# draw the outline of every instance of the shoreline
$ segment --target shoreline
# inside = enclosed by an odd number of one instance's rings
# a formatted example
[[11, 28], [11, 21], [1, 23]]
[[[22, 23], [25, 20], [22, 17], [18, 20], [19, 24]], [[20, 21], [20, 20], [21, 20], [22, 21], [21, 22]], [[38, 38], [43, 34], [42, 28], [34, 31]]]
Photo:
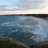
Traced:
[[5, 15], [0, 15], [1, 16], [30, 16], [41, 17], [48, 17], [48, 14], [7, 14]]

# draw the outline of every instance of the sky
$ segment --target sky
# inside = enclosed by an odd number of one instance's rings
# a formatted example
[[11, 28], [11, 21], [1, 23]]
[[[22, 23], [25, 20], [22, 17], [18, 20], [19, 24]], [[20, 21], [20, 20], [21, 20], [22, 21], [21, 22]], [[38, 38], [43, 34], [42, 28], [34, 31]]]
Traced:
[[0, 14], [40, 14], [38, 13], [42, 14], [45, 13], [43, 14], [48, 14], [48, 0], [0, 0]]

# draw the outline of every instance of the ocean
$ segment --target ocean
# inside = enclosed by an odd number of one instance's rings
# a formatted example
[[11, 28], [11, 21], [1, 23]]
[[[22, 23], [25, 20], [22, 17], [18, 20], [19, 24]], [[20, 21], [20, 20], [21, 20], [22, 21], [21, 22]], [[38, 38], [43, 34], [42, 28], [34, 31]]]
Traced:
[[27, 45], [30, 45], [34, 43], [43, 41], [48, 40], [47, 37], [48, 39], [47, 35], [48, 36], [47, 32], [48, 30], [48, 22], [46, 20], [39, 18], [28, 16], [0, 16], [0, 37], [7, 37], [15, 39], [18, 41], [23, 43]]

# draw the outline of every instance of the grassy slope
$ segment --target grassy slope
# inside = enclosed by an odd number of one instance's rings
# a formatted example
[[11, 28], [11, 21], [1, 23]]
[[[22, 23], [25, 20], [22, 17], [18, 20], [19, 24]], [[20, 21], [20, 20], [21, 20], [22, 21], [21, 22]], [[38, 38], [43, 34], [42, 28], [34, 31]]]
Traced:
[[15, 42], [13, 42], [10, 40], [0, 40], [0, 48], [30, 48], [25, 46], [19, 44]]
[[0, 48], [25, 48], [23, 47], [18, 45], [14, 43], [10, 43], [9, 41], [0, 41]]

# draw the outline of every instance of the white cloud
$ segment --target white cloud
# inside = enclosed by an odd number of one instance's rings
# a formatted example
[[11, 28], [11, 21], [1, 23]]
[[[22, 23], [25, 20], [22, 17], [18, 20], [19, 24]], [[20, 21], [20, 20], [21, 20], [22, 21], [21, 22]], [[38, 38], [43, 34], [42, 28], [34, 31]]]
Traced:
[[15, 6], [12, 6], [14, 5], [10, 6], [10, 5], [5, 8], [9, 10], [11, 9], [12, 10], [16, 8], [17, 9], [19, 7]]
[[19, 2], [15, 4], [17, 6], [22, 9], [33, 9], [40, 8], [40, 7], [43, 2], [43, 0], [18, 0]]
[[[9, 5], [0, 5], [0, 12], [1, 10], [4, 14], [5, 13], [7, 12], [8, 14], [9, 12], [14, 13], [48, 13], [48, 0], [14, 0], [15, 1], [13, 2]], [[14, 1], [12, 0], [10, 0], [12, 1]], [[5, 12], [4, 12], [4, 11], [5, 11]]]
[[[16, 0], [16, 2], [12, 4], [8, 5], [5, 6], [5, 5], [0, 5], [0, 10], [8, 11], [7, 10], [26, 10], [26, 9], [36, 9], [37, 8], [37, 9], [40, 8], [42, 2], [43, 3], [43, 0], [19, 0], [18, 1]], [[15, 0], [14, 0], [15, 1]]]

